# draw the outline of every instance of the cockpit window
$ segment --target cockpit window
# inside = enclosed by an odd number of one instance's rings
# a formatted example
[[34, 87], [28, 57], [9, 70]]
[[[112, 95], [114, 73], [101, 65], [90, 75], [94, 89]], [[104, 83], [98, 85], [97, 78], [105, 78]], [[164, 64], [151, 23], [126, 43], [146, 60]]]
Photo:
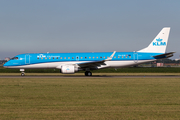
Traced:
[[18, 57], [14, 57], [12, 58], [10, 59], [12, 60], [18, 60]]

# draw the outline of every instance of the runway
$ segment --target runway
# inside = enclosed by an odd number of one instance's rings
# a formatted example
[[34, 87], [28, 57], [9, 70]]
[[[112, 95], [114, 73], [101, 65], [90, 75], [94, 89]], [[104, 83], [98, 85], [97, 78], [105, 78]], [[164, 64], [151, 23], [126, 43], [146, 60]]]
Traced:
[[76, 75], [63, 75], [65, 76], [61, 75], [28, 75], [24, 76], [12, 75], [0, 75], [0, 78], [180, 78], [180, 75], [128, 75], [130, 76], [126, 75], [113, 75], [115, 76], [111, 75], [96, 75], [92, 76]]

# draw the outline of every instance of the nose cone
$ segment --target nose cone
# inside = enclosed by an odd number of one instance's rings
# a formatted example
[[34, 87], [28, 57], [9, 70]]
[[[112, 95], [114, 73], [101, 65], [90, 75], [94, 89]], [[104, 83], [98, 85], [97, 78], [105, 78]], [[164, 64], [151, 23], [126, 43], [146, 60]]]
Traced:
[[4, 68], [8, 68], [9, 65], [8, 64], [10, 63], [6, 62], [3, 66]]

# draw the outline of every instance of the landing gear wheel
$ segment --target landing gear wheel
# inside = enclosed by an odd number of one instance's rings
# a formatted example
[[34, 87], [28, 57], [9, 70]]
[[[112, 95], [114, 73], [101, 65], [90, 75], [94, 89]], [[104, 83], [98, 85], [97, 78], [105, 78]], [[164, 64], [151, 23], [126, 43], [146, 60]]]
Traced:
[[85, 74], [85, 76], [92, 76], [92, 73], [90, 71], [86, 71]]
[[25, 76], [25, 73], [21, 73], [21, 76]]
[[85, 76], [87, 76], [87, 70], [85, 73]]

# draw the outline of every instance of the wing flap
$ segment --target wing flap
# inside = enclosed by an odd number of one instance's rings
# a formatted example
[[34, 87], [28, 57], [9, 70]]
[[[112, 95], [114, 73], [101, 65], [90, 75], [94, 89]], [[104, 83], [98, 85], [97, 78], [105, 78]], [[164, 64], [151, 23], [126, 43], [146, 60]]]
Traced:
[[89, 68], [99, 66], [104, 64], [105, 65], [104, 61], [105, 63], [104, 59], [103, 61], [97, 61], [87, 62], [79, 63], [78, 66], [80, 66], [82, 68], [91, 67]]

